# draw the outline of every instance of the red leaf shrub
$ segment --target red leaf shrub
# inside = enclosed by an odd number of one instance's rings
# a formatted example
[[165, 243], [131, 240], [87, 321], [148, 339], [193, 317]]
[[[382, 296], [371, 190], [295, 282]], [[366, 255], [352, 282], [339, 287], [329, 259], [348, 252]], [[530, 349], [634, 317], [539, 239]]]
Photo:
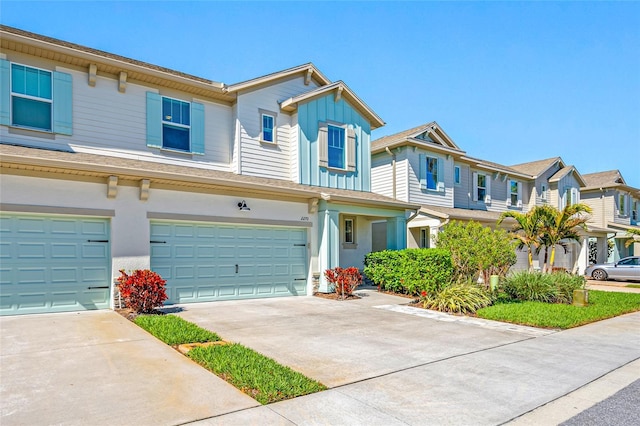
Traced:
[[150, 270], [134, 270], [130, 276], [124, 270], [120, 270], [121, 275], [117, 280], [119, 283], [119, 290], [126, 307], [131, 309], [138, 313], [150, 313], [156, 308], [162, 306], [167, 297], [165, 290], [165, 286], [166, 280], [162, 279], [160, 275]]
[[327, 269], [324, 274], [327, 280], [334, 285], [334, 289], [337, 294], [343, 296], [349, 296], [362, 281], [362, 276], [356, 267], [343, 268], [337, 267], [332, 269]]

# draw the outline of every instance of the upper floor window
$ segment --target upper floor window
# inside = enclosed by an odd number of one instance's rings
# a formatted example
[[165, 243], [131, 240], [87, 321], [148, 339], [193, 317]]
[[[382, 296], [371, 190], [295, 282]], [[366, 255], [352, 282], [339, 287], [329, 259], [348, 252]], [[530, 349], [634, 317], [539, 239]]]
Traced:
[[12, 63], [5, 59], [0, 59], [0, 87], [8, 89], [0, 91], [0, 124], [4, 125], [68, 135], [72, 135], [72, 115], [73, 111], [72, 94], [72, 78], [70, 74], [56, 71], [50, 71], [16, 63]]
[[631, 213], [631, 218], [633, 221], [637, 221], [638, 219], [638, 202], [636, 201], [634, 201]]
[[489, 204], [491, 201], [491, 180], [489, 175], [482, 173], [473, 172], [473, 201], [480, 201]]
[[259, 109], [260, 119], [260, 141], [263, 142], [275, 144], [276, 142], [276, 118], [277, 114], [273, 112]]
[[420, 176], [419, 177], [421, 189], [441, 192], [445, 192], [444, 173], [444, 160], [438, 157], [426, 155], [427, 154], [420, 154], [419, 159], [420, 164], [419, 169]]
[[170, 98], [162, 97], [162, 104], [163, 143], [163, 148], [185, 151], [190, 151], [190, 103]]
[[339, 172], [343, 171], [347, 172], [356, 171], [356, 130], [350, 126], [334, 123], [320, 122], [318, 132], [318, 163], [320, 167], [327, 167]]
[[460, 185], [461, 181], [461, 170], [460, 166], [454, 166], [454, 184], [456, 185]]
[[50, 131], [52, 130], [52, 76], [51, 72], [16, 64], [11, 64], [11, 81], [12, 125], [21, 126]]
[[560, 208], [563, 208], [579, 203], [579, 193], [577, 188], [573, 187], [566, 187], [565, 192], [561, 200]]
[[624, 194], [619, 194], [618, 199], [619, 197], [618, 208], [618, 213], [621, 217], [622, 216], [626, 215], [626, 195]]
[[343, 169], [345, 168], [345, 130], [344, 128], [328, 125], [328, 166], [332, 168]]
[[147, 92], [147, 145], [151, 147], [204, 155], [204, 105], [194, 102], [185, 101], [163, 96], [153, 92]]
[[522, 183], [517, 181], [511, 180], [507, 180], [507, 206], [522, 207]]
[[541, 192], [540, 194], [541, 200], [546, 201], [547, 199], [547, 186], [544, 184], [542, 184], [541, 187]]

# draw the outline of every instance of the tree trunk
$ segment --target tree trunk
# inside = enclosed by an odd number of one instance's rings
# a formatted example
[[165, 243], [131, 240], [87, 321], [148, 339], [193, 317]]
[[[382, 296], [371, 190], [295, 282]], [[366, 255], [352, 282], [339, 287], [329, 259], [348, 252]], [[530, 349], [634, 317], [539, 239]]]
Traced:
[[555, 244], [552, 248], [550, 260], [550, 272], [553, 272], [553, 268], [555, 257], [555, 255], [556, 249]]

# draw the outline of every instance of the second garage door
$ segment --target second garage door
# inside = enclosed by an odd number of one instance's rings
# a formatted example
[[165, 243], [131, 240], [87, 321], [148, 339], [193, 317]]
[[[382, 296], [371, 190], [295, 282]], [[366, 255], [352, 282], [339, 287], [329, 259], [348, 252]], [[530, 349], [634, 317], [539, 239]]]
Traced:
[[300, 295], [306, 294], [307, 237], [305, 228], [290, 228], [266, 226], [253, 226], [201, 223], [153, 221], [151, 225], [151, 269], [160, 274], [167, 282], [168, 303], [180, 303]]

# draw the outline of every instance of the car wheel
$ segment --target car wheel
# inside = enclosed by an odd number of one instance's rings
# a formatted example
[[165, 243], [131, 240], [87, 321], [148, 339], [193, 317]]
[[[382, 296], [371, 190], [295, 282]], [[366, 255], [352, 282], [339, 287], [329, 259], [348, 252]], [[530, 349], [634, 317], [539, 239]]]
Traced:
[[607, 274], [604, 270], [600, 269], [597, 269], [592, 272], [592, 277], [597, 280], [602, 281], [606, 280], [607, 278]]

